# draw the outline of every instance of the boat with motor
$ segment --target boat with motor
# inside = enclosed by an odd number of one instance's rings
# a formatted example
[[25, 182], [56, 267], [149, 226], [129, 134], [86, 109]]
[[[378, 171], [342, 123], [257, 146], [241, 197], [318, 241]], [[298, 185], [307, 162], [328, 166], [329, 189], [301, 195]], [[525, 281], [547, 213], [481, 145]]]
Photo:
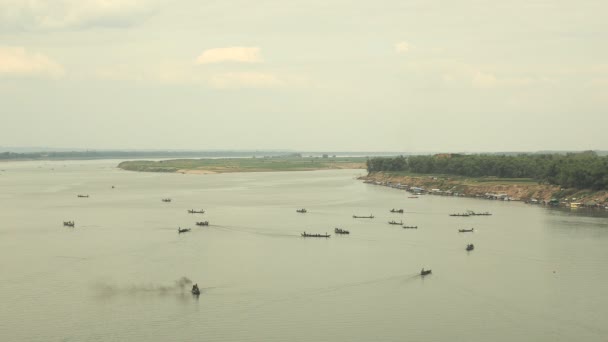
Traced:
[[63, 224], [65, 226], [72, 227], [76, 226], [75, 225], [74, 221], [64, 221]]
[[163, 197], [162, 202], [171, 202], [172, 201], [171, 198], [164, 198]]
[[393, 220], [392, 220], [388, 222], [389, 224], [394, 225], [403, 225], [403, 222], [402, 221], [398, 222], [397, 222]]
[[342, 235], [346, 234], [350, 234], [351, 233], [347, 230], [339, 228], [335, 228], [335, 230], [334, 230], [336, 234], [342, 234]]
[[191, 291], [193, 295], [197, 296], [200, 295], [200, 290], [197, 284], [194, 284]]
[[404, 210], [402, 209], [394, 209], [394, 208], [389, 211], [392, 213], [404, 213]]
[[474, 245], [472, 244], [468, 244], [466, 248], [466, 251], [472, 251], [474, 249]]
[[178, 232], [179, 234], [191, 231], [191, 229], [189, 228], [183, 228], [183, 230], [180, 226], [178, 229]]
[[312, 234], [304, 232], [300, 234], [302, 235], [300, 236], [305, 237], [314, 237], [325, 238], [329, 238], [330, 236], [330, 235], [326, 233], [324, 234]]
[[369, 216], [361, 216], [353, 215], [353, 218], [364, 218], [373, 219], [374, 217], [374, 216], [370, 214]]
[[89, 198], [89, 197], [88, 193], [87, 195], [78, 194], [77, 197], [80, 198]]
[[420, 273], [421, 276], [424, 276], [432, 273], [432, 270], [428, 269], [430, 270], [425, 270], [423, 267]]
[[449, 214], [449, 216], [456, 217], [468, 217], [472, 215], [468, 213], [456, 213], [454, 214]]
[[300, 209], [297, 209], [296, 212], [301, 213], [307, 213], [307, 210], [304, 208]]
[[473, 232], [474, 230], [474, 228], [469, 228], [471, 229], [459, 229], [458, 231], [462, 233], [467, 232]]
[[415, 226], [402, 226], [402, 228], [407, 229], [416, 229], [419, 227]]
[[202, 209], [199, 210], [191, 209], [187, 211], [189, 212], [187, 213], [196, 214], [203, 214], [206, 212]]
[[209, 222], [207, 221], [199, 221], [201, 222], [196, 222], [196, 225], [199, 226], [209, 226]]

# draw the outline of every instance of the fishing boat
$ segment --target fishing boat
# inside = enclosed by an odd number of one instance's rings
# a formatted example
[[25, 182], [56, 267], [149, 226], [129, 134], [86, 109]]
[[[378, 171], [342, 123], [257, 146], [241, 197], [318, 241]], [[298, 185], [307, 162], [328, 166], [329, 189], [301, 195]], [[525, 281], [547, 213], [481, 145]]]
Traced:
[[312, 234], [304, 232], [300, 234], [302, 235], [300, 236], [305, 237], [318, 237], [329, 238], [330, 236], [330, 235], [326, 233], [324, 234]]
[[162, 202], [171, 202], [172, 201], [171, 198], [164, 198], [163, 197]]
[[365, 216], [361, 216], [353, 215], [353, 218], [366, 218], [373, 219], [374, 217], [373, 215]]
[[200, 289], [199, 289], [197, 284], [194, 284], [191, 291], [193, 295], [197, 296], [200, 295]]
[[408, 198], [413, 199], [420, 198], [417, 196], [408, 196]]
[[424, 276], [432, 273], [432, 270], [428, 269], [430, 270], [425, 270], [423, 267], [420, 273], [421, 276]]
[[454, 214], [449, 214], [449, 216], [458, 217], [467, 217], [472, 216], [468, 213], [456, 213]]
[[63, 224], [65, 226], [72, 227], [76, 226], [75, 225], [74, 221], [64, 221]]
[[88, 193], [87, 195], [84, 195], [78, 194], [77, 197], [80, 198], [89, 198], [89, 197]]
[[179, 234], [183, 233], [188, 232], [192, 229], [189, 228], [178, 228], [178, 232]]
[[304, 208], [300, 209], [297, 209], [296, 212], [301, 213], [307, 213], [307, 210]]
[[402, 221], [398, 222], [397, 222], [393, 220], [392, 220], [388, 222], [389, 224], [394, 225], [403, 225]]
[[475, 212], [470, 210], [466, 212], [472, 216], [489, 216], [493, 215], [491, 213], [486, 211], [487, 212]]
[[394, 209], [394, 208], [389, 211], [392, 213], [402, 213], [405, 211], [402, 209]]
[[473, 232], [474, 230], [474, 228], [470, 228], [472, 229], [459, 229], [458, 231], [462, 233], [469, 232]]
[[196, 225], [201, 226], [209, 226], [209, 222], [207, 221], [202, 221], [200, 222], [196, 222]]
[[349, 234], [351, 233], [347, 230], [339, 228], [335, 228], [335, 230], [334, 230], [336, 234]]
[[402, 226], [402, 228], [407, 229], [416, 229], [419, 227], [415, 226]]
[[196, 214], [203, 214], [206, 212], [202, 209], [198, 210], [191, 209], [187, 211], [189, 212], [187, 213]]
[[472, 244], [468, 244], [466, 248], [466, 251], [472, 251], [474, 249], [474, 245]]

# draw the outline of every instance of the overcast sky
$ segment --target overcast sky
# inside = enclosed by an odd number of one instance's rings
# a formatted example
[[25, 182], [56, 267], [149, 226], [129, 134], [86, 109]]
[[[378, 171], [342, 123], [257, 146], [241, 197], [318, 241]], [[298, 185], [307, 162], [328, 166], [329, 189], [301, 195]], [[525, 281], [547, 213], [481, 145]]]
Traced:
[[608, 149], [608, 1], [493, 0], [431, 1], [262, 0], [250, 1], [210, 0], [0, 0], [0, 146], [36, 146], [110, 149], [114, 148], [221, 149], [270, 149], [368, 151], [504, 151]]

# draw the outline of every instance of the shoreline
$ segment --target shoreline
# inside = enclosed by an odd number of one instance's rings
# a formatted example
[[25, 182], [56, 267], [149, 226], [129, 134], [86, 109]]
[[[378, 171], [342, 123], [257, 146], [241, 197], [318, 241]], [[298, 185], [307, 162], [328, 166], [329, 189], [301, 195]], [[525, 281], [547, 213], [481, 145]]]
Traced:
[[559, 207], [608, 209], [608, 191], [595, 191], [588, 189], [564, 189], [554, 185], [540, 184], [531, 180], [523, 179], [477, 178], [468, 178], [455, 176], [435, 175], [413, 175], [393, 174], [389, 172], [377, 172], [357, 178], [368, 184], [384, 186], [407, 191], [416, 194], [423, 194], [474, 198], [509, 201], [522, 201], [526, 203]]

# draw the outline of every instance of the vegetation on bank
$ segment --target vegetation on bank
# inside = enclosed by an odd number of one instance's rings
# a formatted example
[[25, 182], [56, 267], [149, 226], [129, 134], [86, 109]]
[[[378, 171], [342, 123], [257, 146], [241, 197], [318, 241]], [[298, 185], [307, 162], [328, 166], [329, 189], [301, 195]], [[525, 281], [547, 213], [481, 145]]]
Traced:
[[513, 156], [507, 155], [477, 155], [439, 154], [431, 156], [416, 156], [388, 158], [372, 158], [367, 161], [367, 169], [370, 174], [377, 172], [399, 172], [421, 174], [440, 174], [470, 177], [496, 177], [499, 181], [509, 179], [532, 180], [541, 184], [557, 185], [564, 188], [603, 190], [608, 189], [608, 156], [599, 156], [591, 151], [586, 152], [563, 154], [522, 154]]
[[148, 161], [144, 160], [130, 161], [126, 161], [119, 164], [118, 167], [125, 170], [147, 172], [162, 172], [207, 173], [246, 172], [296, 171], [305, 171], [331, 169], [364, 169], [366, 158], [362, 157], [314, 158], [290, 157], [275, 157], [271, 158], [231, 158], [209, 159], [180, 159], [157, 161]]

